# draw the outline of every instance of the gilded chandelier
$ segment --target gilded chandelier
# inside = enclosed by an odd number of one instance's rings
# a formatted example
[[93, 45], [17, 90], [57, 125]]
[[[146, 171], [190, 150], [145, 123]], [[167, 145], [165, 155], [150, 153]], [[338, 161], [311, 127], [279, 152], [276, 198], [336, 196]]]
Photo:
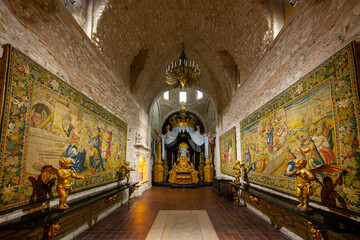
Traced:
[[198, 68], [198, 64], [196, 64], [196, 68], [194, 61], [188, 61], [185, 54], [184, 48], [184, 44], [182, 44], [182, 52], [179, 61], [171, 62], [166, 69], [166, 83], [169, 85], [175, 85], [176, 88], [180, 83], [182, 89], [186, 86], [190, 86], [196, 84], [198, 81], [200, 77], [200, 69]]

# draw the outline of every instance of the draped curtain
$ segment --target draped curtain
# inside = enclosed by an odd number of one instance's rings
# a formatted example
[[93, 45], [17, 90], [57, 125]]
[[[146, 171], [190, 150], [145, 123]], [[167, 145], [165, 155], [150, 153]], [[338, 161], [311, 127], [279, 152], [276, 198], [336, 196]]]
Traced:
[[208, 135], [201, 135], [199, 131], [195, 131], [193, 127], [176, 127], [171, 130], [173, 131], [169, 131], [164, 135], [162, 135], [162, 159], [165, 159], [166, 153], [165, 155], [166, 151], [165, 147], [170, 148], [175, 145], [178, 134], [182, 132], [186, 132], [189, 133], [188, 141], [189, 141], [191, 147], [197, 152], [201, 152], [201, 146], [205, 144], [205, 158], [209, 158], [208, 149]]

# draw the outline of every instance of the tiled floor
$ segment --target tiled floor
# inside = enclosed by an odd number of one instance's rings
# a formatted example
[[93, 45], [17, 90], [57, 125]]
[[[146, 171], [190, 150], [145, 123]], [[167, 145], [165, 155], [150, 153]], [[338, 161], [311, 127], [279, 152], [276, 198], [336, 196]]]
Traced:
[[193, 189], [174, 189], [166, 187], [153, 187], [138, 198], [134, 198], [132, 206], [129, 210], [125, 204], [121, 207], [87, 231], [80, 235], [77, 239], [89, 240], [99, 239], [103, 240], [110, 239], [145, 239], [160, 209], [161, 210], [206, 210], [208, 214], [220, 240], [241, 239], [245, 240], [260, 239], [288, 239], [281, 232], [244, 207], [237, 207], [234, 202], [230, 202], [223, 198], [218, 197], [218, 195], [212, 191], [211, 187], [204, 187]]

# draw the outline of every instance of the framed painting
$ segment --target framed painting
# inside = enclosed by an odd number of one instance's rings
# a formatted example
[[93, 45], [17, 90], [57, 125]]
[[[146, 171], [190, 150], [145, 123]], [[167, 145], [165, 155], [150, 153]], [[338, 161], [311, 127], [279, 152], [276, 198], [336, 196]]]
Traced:
[[[0, 196], [0, 211], [28, 204], [33, 193], [33, 189], [30, 180], [38, 177], [43, 166], [48, 165], [59, 168], [59, 159], [63, 157], [72, 158], [72, 170], [86, 179], [73, 179], [73, 191], [79, 191], [119, 180], [118, 171], [126, 159], [127, 124], [48, 71], [12, 46], [7, 45], [2, 60], [4, 64], [2, 89], [1, 121], [0, 178], [1, 191]], [[57, 191], [53, 190], [55, 196]]]
[[232, 176], [236, 176], [235, 175], [233, 168], [235, 165], [235, 161], [237, 160], [236, 153], [236, 134], [235, 127], [233, 127], [225, 133], [224, 134], [220, 136], [220, 167], [221, 173]]
[[[295, 177], [289, 177], [289, 173], [295, 169], [294, 159], [304, 159], [307, 163], [306, 168], [311, 169], [324, 164], [331, 164], [340, 166], [348, 172], [345, 174], [324, 172], [316, 175], [318, 181], [314, 182], [312, 199], [325, 204], [348, 209], [360, 213], [360, 169], [359, 132], [360, 128], [359, 115], [360, 111], [357, 72], [355, 60], [354, 43], [348, 45], [328, 59], [272, 100], [240, 122], [241, 132], [241, 153], [242, 161], [250, 165], [249, 180], [254, 183], [278, 190], [289, 194], [296, 195], [296, 188]], [[332, 186], [330, 190], [322, 186]]]

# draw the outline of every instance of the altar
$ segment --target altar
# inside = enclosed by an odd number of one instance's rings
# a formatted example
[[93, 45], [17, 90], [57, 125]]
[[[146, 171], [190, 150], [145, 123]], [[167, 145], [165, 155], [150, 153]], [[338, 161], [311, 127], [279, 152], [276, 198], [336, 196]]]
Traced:
[[187, 187], [206, 186], [211, 185], [214, 173], [213, 161], [211, 151], [213, 145], [214, 133], [210, 134], [201, 133], [204, 129], [203, 124], [192, 115], [187, 113], [183, 105], [180, 110], [180, 114], [170, 116], [163, 126], [165, 134], [161, 134], [154, 128], [157, 138], [154, 143], [156, 149], [153, 176], [153, 185], [169, 186], [174, 187]]
[[198, 171], [196, 171], [194, 165], [190, 162], [189, 155], [189, 148], [187, 144], [183, 142], [179, 145], [178, 157], [177, 160], [174, 164], [169, 172], [169, 180], [170, 185], [197, 185], [199, 182]]

